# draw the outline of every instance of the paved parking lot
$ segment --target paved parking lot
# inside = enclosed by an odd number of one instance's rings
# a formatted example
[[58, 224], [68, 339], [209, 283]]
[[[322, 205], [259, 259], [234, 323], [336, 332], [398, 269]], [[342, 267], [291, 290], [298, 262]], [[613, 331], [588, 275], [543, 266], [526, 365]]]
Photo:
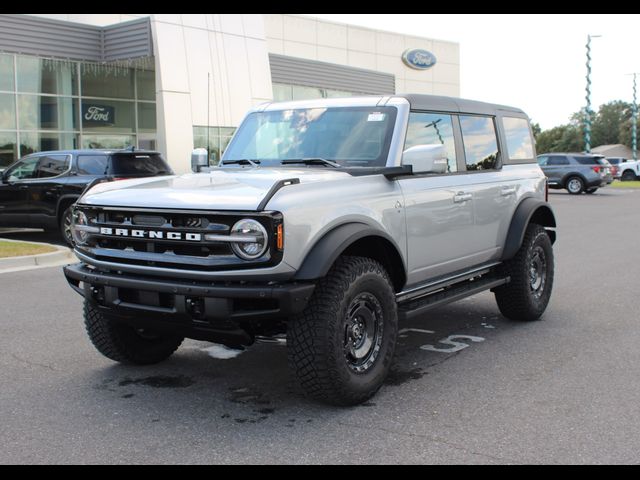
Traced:
[[551, 198], [560, 226], [556, 254], [557, 269], [554, 292], [544, 320], [528, 324], [513, 323], [501, 317], [490, 292], [432, 311], [426, 318], [404, 325], [394, 369], [387, 384], [371, 402], [355, 408], [333, 408], [317, 404], [303, 397], [287, 371], [285, 350], [281, 345], [259, 344], [231, 359], [211, 358], [206, 343], [188, 341], [169, 361], [153, 367], [122, 367], [105, 359], [92, 349], [83, 331], [80, 297], [67, 287], [59, 267], [0, 275], [0, 463], [638, 463], [640, 448], [640, 325], [638, 314], [640, 251], [640, 191], [616, 191], [610, 188], [577, 197], [552, 192]]

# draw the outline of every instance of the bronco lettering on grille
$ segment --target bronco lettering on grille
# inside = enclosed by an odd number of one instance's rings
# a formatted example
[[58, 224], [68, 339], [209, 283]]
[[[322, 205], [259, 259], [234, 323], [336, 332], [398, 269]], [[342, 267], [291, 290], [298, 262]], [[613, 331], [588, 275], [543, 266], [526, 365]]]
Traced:
[[100, 234], [103, 235], [127, 237], [139, 238], [160, 239], [199, 242], [202, 240], [202, 234], [198, 233], [191, 233], [155, 231], [150, 230], [128, 229], [119, 228], [101, 227], [100, 230]]

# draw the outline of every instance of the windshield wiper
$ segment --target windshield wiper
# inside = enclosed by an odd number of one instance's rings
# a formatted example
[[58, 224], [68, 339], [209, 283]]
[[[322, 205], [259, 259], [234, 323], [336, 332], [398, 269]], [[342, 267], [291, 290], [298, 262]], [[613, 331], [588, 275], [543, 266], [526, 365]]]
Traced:
[[258, 167], [260, 163], [260, 160], [240, 159], [236, 159], [238, 160], [222, 160], [219, 162], [219, 166], [237, 164], [251, 165], [253, 167]]
[[288, 164], [294, 164], [317, 165], [321, 165], [330, 166], [336, 168], [341, 168], [341, 165], [335, 162], [322, 158], [313, 158], [291, 159], [286, 159], [281, 161], [281, 164], [285, 165]]

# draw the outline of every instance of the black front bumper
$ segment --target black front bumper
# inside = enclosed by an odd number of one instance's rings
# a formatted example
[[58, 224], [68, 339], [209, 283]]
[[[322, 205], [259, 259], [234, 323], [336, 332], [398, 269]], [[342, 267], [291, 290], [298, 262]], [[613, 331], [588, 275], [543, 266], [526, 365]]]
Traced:
[[222, 282], [218, 283], [186, 281], [172, 281], [162, 278], [147, 277], [109, 272], [103, 272], [81, 263], [65, 266], [63, 270], [68, 282], [73, 289], [87, 299], [103, 307], [137, 315], [151, 314], [156, 317], [194, 320], [198, 322], [213, 324], [227, 322], [238, 323], [266, 319], [285, 319], [302, 311], [306, 306], [315, 287], [314, 283], [284, 283], [278, 284], [238, 283]]

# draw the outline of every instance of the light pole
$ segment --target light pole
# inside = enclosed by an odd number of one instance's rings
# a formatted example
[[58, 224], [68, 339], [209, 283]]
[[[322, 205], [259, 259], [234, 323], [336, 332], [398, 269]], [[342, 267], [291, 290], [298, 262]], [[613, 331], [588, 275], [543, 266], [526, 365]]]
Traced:
[[588, 38], [586, 46], [586, 54], [587, 60], [586, 65], [587, 69], [586, 82], [586, 101], [587, 103], [585, 111], [584, 142], [585, 140], [585, 152], [590, 154], [591, 146], [591, 82], [590, 78], [591, 72], [591, 64], [590, 47], [591, 39], [601, 37], [601, 35], [588, 35]]
[[632, 116], [632, 143], [633, 161], [637, 160], [637, 119], [638, 113], [636, 97], [636, 77], [639, 73], [627, 74], [633, 76], [633, 93]]

